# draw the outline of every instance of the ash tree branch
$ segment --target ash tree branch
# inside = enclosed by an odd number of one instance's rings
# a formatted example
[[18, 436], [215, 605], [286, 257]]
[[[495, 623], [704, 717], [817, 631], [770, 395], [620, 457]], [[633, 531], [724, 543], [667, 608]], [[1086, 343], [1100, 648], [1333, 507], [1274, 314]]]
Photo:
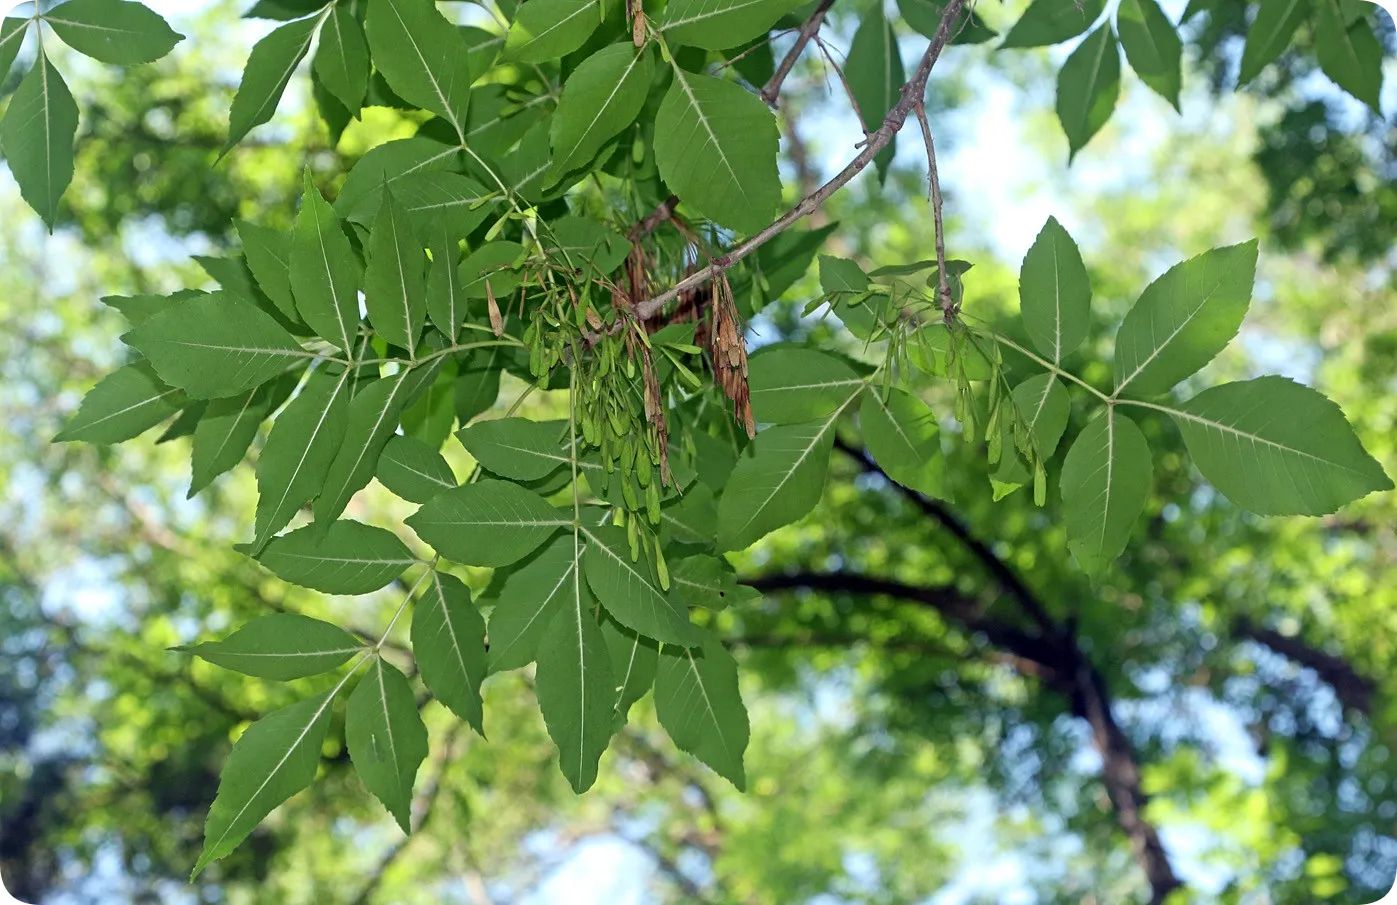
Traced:
[[1321, 680], [1330, 685], [1345, 708], [1366, 716], [1371, 716], [1378, 691], [1378, 682], [1360, 672], [1345, 658], [1329, 654], [1296, 637], [1284, 635], [1273, 629], [1258, 626], [1245, 616], [1233, 621], [1232, 632], [1236, 637], [1258, 643], [1302, 666], [1313, 670]]
[[815, 211], [829, 198], [866, 168], [901, 129], [915, 106], [924, 96], [928, 78], [950, 36], [952, 25], [965, 8], [966, 0], [949, 0], [936, 31], [911, 79], [902, 86], [898, 102], [891, 109], [878, 129], [871, 133], [859, 154], [836, 175], [762, 230], [729, 250], [664, 292], [636, 304], [631, 315], [638, 320], [647, 320], [658, 315], [666, 305], [687, 290], [693, 289], [722, 274], [776, 236]]
[[1027, 676], [1038, 678], [1068, 700], [1072, 713], [1088, 722], [1093, 745], [1102, 761], [1102, 779], [1121, 828], [1151, 889], [1150, 905], [1161, 905], [1173, 890], [1182, 887], [1153, 824], [1144, 816], [1149, 797], [1143, 792], [1139, 763], [1130, 740], [1112, 714], [1111, 698], [1103, 676], [1081, 650], [1073, 633], [1060, 629], [1041, 635], [1027, 633], [976, 613], [973, 602], [958, 591], [944, 586], [918, 586], [846, 572], [781, 574], [744, 579], [744, 583], [763, 591], [802, 589], [859, 595], [884, 595], [930, 607], [943, 616], [983, 635], [995, 646], [1010, 653], [1006, 661]]
[[912, 490], [896, 482], [883, 471], [865, 450], [855, 447], [837, 436], [834, 446], [856, 461], [864, 472], [880, 476], [897, 492], [956, 539], [985, 569], [988, 573], [1038, 627], [1045, 632], [1057, 632], [1058, 627], [1045, 606], [1012, 567], [983, 541], [973, 535], [961, 518], [939, 501]]
[[792, 47], [784, 57], [772, 76], [758, 94], [769, 106], [776, 107], [776, 101], [783, 83], [807, 44], [820, 28], [827, 12], [835, 0], [823, 0], [802, 26]]

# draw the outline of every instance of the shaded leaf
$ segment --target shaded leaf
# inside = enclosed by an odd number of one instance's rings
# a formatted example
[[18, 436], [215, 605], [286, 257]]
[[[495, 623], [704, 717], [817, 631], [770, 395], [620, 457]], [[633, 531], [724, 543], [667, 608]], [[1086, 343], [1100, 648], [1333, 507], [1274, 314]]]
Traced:
[[185, 401], [183, 393], [162, 383], [148, 362], [135, 362], [110, 373], [85, 395], [77, 412], [68, 420], [59, 434], [53, 438], [55, 442], [80, 441], [103, 444], [117, 443], [134, 437], [174, 415]]
[[1114, 369], [1117, 395], [1129, 388], [1134, 396], [1161, 395], [1211, 361], [1236, 334], [1248, 309], [1254, 278], [1258, 249], [1256, 240], [1209, 251], [1174, 266], [1148, 286], [1126, 316], [1116, 337]]
[[1305, 19], [1312, 7], [1303, 0], [1261, 0], [1257, 7], [1256, 15], [1248, 29], [1243, 50], [1239, 80], [1239, 87], [1253, 80], [1263, 68], [1279, 57], [1289, 45], [1297, 28]]
[[332, 624], [300, 614], [290, 613], [275, 613], [257, 618], [220, 641], [206, 642], [180, 649], [220, 667], [247, 675], [277, 681], [288, 681], [325, 673], [346, 662], [356, 653], [367, 648], [362, 640]]
[[515, 480], [529, 481], [542, 479], [571, 460], [563, 449], [562, 442], [567, 432], [567, 423], [559, 421], [539, 422], [520, 417], [477, 422], [457, 432], [459, 441], [483, 467], [498, 475]]
[[571, 518], [531, 491], [506, 481], [483, 480], [438, 494], [406, 521], [420, 537], [446, 558], [465, 565], [504, 566], [517, 561], [536, 549], [560, 527], [571, 524]]
[[457, 486], [457, 480], [441, 454], [416, 438], [396, 433], [388, 440], [379, 456], [375, 476], [392, 493], [410, 502], [423, 503], [439, 493]]
[[[418, 560], [391, 531], [350, 520], [340, 520], [325, 526], [307, 526], [272, 539], [256, 557], [260, 563], [286, 582], [332, 594], [355, 595], [369, 593], [387, 586]], [[254, 552], [250, 545], [242, 545], [238, 548], [249, 553]]]
[[1321, 69], [1341, 88], [1380, 114], [1381, 110], [1380, 96], [1382, 84], [1383, 51], [1366, 17], [1357, 17], [1350, 21], [1340, 0], [1318, 0], [1318, 22], [1315, 34], [1315, 54]]
[[38, 213], [51, 230], [56, 220], [59, 201], [72, 179], [74, 158], [73, 146], [79, 118], [78, 109], [66, 84], [47, 56], [42, 51], [11, 97], [4, 117], [0, 124], [0, 150], [25, 202]]
[[[850, 46], [844, 74], [858, 107], [866, 134], [880, 127], [887, 113], [897, 102], [906, 77], [892, 23], [885, 17], [882, 5], [877, 5], [871, 12], [863, 16]], [[895, 152], [896, 140], [895, 136], [874, 158], [880, 182], [884, 181]]]
[[472, 76], [469, 67], [469, 48], [458, 29], [444, 18], [432, 0], [369, 0], [366, 22], [366, 31], [375, 66], [397, 94], [414, 105], [443, 117], [464, 142]]
[[376, 333], [391, 344], [412, 352], [425, 325], [426, 311], [426, 258], [421, 244], [413, 237], [404, 211], [394, 200], [391, 190], [385, 189], [381, 207], [368, 243], [368, 261], [364, 276], [365, 306]]
[[696, 757], [741, 790], [745, 789], [744, 753], [749, 739], [749, 720], [738, 687], [736, 662], [718, 641], [706, 634], [702, 646], [688, 649], [666, 646], [661, 650], [655, 684], [655, 702], [659, 721], [678, 747]]
[[1054, 363], [1059, 363], [1079, 346], [1086, 336], [1090, 323], [1091, 286], [1088, 275], [1075, 242], [1055, 218], [1050, 217], [1026, 254], [1020, 272], [1019, 287], [1021, 314], [1030, 339], [1039, 352]]
[[258, 505], [256, 510], [254, 550], [260, 550], [274, 534], [290, 522], [300, 508], [319, 494], [329, 467], [336, 457], [347, 427], [350, 389], [349, 371], [333, 374], [320, 369], [311, 373], [302, 389], [276, 420], [257, 462]]
[[734, 48], [768, 31], [780, 17], [801, 7], [801, 0], [673, 0], [664, 9], [659, 27], [671, 46], [686, 45], [712, 50]]
[[369, 53], [364, 30], [350, 3], [339, 2], [332, 6], [320, 32], [320, 41], [312, 64], [314, 71], [320, 82], [331, 95], [340, 102], [351, 115], [357, 114], [365, 97], [370, 73]]
[[267, 382], [294, 365], [314, 357], [268, 315], [254, 305], [226, 292], [216, 292], [184, 300], [152, 317], [122, 337], [123, 341], [146, 356], [164, 383], [184, 389], [192, 398], [210, 399], [236, 395]]
[[694, 209], [723, 226], [744, 233], [754, 233], [769, 223], [781, 200], [781, 187], [776, 165], [779, 138], [773, 113], [756, 97], [734, 83], [675, 69], [674, 79], [656, 115], [654, 147], [655, 159], [664, 182]]
[[626, 531], [612, 524], [583, 530], [589, 540], [583, 559], [583, 566], [588, 584], [603, 608], [622, 625], [657, 641], [682, 645], [697, 642], [700, 632], [689, 620], [687, 612], [677, 601], [673, 601], [661, 587], [653, 566], [647, 558], [632, 562]]
[[793, 345], [781, 345], [765, 348], [750, 358], [748, 380], [752, 410], [758, 422], [781, 424], [801, 423], [824, 417], [844, 405], [865, 381], [844, 361], [832, 355]]
[[895, 387], [890, 389], [886, 399], [874, 389], [864, 394], [860, 407], [860, 424], [869, 453], [887, 475], [904, 486], [933, 497], [944, 496], [944, 461], [941, 454], [941, 441], [936, 415], [924, 401], [905, 391]]
[[1127, 59], [1141, 80], [1178, 110], [1181, 85], [1181, 63], [1182, 45], [1173, 25], [1155, 0], [1122, 0], [1117, 12], [1117, 26]]
[[1018, 48], [1042, 46], [1060, 43], [1085, 32], [1100, 15], [1104, 7], [1104, 0], [1037, 0], [1033, 0], [1029, 7], [1010, 30], [1001, 44], [1000, 48]]
[[601, 630], [611, 662], [611, 672], [614, 682], [613, 728], [618, 729], [625, 724], [630, 709], [653, 685], [658, 666], [658, 644], [626, 628], [607, 615], [601, 622]]
[[358, 297], [363, 270], [332, 208], [324, 199], [314, 184], [307, 167], [301, 209], [298, 215], [289, 258], [289, 276], [299, 314], [317, 335], [333, 343], [346, 353], [352, 353], [360, 319]]
[[540, 640], [556, 615], [563, 611], [568, 600], [582, 591], [576, 587], [583, 579], [579, 559], [583, 551], [575, 549], [573, 536], [569, 533], [558, 535], [506, 577], [491, 613], [488, 626], [490, 643], [488, 659], [490, 673], [523, 667], [535, 659]]
[[1116, 37], [1107, 23], [1088, 36], [1068, 58], [1059, 73], [1057, 88], [1057, 114], [1069, 142], [1069, 161], [1111, 117], [1119, 94], [1120, 62]]
[[1053, 455], [1066, 428], [1070, 413], [1070, 396], [1056, 375], [1048, 373], [1033, 376], [1019, 384], [1012, 390], [1012, 397], [1020, 415], [1031, 431], [1037, 453], [1045, 461]]
[[1152, 471], [1150, 452], [1144, 437], [1134, 422], [1111, 407], [1087, 426], [1072, 444], [1064, 461], [1061, 479], [1064, 520], [1072, 552], [1084, 570], [1098, 575], [1124, 550], [1149, 494]]
[[[559, 749], [559, 767], [576, 793], [584, 792], [596, 781], [598, 760], [608, 747], [612, 733], [617, 688], [605, 639], [594, 615], [594, 603], [583, 582], [577, 580], [569, 581], [560, 611], [555, 614], [539, 640], [535, 684], [538, 701], [550, 736]], [[577, 545], [577, 534], [563, 540]]]
[[1195, 463], [1208, 481], [1237, 505], [1263, 515], [1324, 515], [1372, 492], [1392, 489], [1393, 484], [1380, 465], [1365, 451], [1337, 405], [1318, 392], [1281, 376], [1271, 376], [1210, 387], [1176, 409], [1165, 407], [1177, 423]]
[[480, 695], [480, 686], [486, 674], [485, 622], [472, 602], [469, 589], [454, 576], [433, 571], [430, 582], [414, 610], [411, 631], [412, 650], [426, 686], [436, 698], [483, 736], [483, 707]]
[[519, 7], [506, 38], [505, 53], [511, 59], [526, 63], [542, 63], [551, 62], [581, 47], [601, 22], [600, 5], [606, 0], [532, 0]]
[[608, 140], [633, 123], [643, 106], [654, 76], [653, 53], [648, 46], [638, 50], [628, 41], [601, 49], [581, 63], [567, 79], [551, 124], [552, 172], [555, 178], [589, 162]]
[[223, 149], [224, 155], [254, 128], [269, 121], [276, 111], [290, 78], [308, 50], [319, 23], [319, 17], [290, 22], [281, 26], [257, 42], [251, 51], [230, 111], [229, 135]]
[[194, 869], [195, 877], [210, 863], [231, 853], [273, 809], [314, 781], [321, 751], [330, 723], [333, 692], [326, 692], [270, 714], [249, 726], [234, 745], [224, 765], [217, 794], [209, 811], [206, 823], [204, 848]]
[[192, 475], [189, 496], [194, 496], [214, 479], [242, 461], [262, 422], [290, 396], [299, 380], [299, 374], [292, 373], [236, 396], [212, 400], [201, 417], [195, 429], [192, 447]]
[[165, 56], [184, 36], [172, 30], [162, 17], [140, 3], [127, 0], [67, 0], [43, 14], [43, 19], [66, 44], [83, 54], [103, 62], [128, 66], [153, 62]]
[[346, 744], [355, 770], [368, 790], [383, 803], [405, 833], [410, 832], [412, 793], [417, 770], [429, 752], [427, 730], [417, 709], [415, 697], [406, 676], [379, 657], [374, 657], [366, 675], [349, 698], [345, 729]]

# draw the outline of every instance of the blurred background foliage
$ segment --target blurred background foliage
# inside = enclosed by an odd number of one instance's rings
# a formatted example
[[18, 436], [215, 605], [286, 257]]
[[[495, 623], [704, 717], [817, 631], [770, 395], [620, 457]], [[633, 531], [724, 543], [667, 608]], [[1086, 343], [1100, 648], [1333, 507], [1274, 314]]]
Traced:
[[[739, 658], [754, 726], [744, 796], [671, 748], [643, 701], [589, 795], [573, 797], [558, 773], [525, 671], [487, 682], [486, 743], [428, 702], [433, 751], [419, 782], [415, 835], [405, 840], [353, 777], [338, 729], [330, 734], [320, 782], [275, 813], [244, 847], [190, 886], [186, 880], [229, 741], [247, 722], [303, 693], [224, 673], [167, 650], [281, 607], [353, 626], [382, 623], [390, 597], [330, 598], [282, 585], [230, 548], [247, 535], [255, 496], [250, 469], [239, 469], [188, 501], [187, 451], [156, 433], [116, 448], [49, 443], [82, 394], [123, 356], [121, 318], [98, 298], [204, 284], [189, 256], [230, 246], [232, 217], [289, 226], [299, 173], [308, 162], [327, 185], [367, 148], [414, 126], [377, 107], [332, 141], [299, 79], [276, 121], [215, 167], [235, 77], [257, 32], [228, 1], [168, 9], [190, 40], [159, 65], [124, 71], [64, 60], [83, 113], [76, 181], [52, 237], [0, 176], [0, 857], [9, 891], [31, 903], [838, 903], [1141, 902], [1161, 899], [1178, 879], [1169, 902], [1369, 902], [1388, 890], [1397, 862], [1397, 495], [1370, 498], [1329, 519], [1266, 520], [1241, 513], [1200, 480], [1168, 422], [1141, 419], [1157, 464], [1154, 493], [1124, 558], [1095, 584], [1072, 565], [1054, 503], [1038, 510], [1024, 491], [993, 502], [982, 450], [948, 441], [949, 501], [912, 499], [839, 452], [820, 509], [736, 559], [772, 589], [756, 604], [723, 614], [718, 627]], [[1070, 169], [1052, 112], [1052, 54], [956, 48], [937, 72], [933, 103], [954, 256], [970, 259], [966, 311], [991, 320], [1014, 313], [1018, 260], [1047, 213], [1058, 215], [1081, 243], [1095, 288], [1093, 341], [1072, 366], [1088, 381], [1103, 382], [1113, 328], [1145, 283], [1179, 258], [1257, 234], [1263, 243], [1257, 297], [1240, 339], [1199, 381], [1281, 372], [1318, 387], [1342, 405], [1370, 452], [1397, 474], [1397, 135], [1392, 124], [1316, 81], [1304, 41], [1241, 94], [1232, 90], [1247, 14], [1240, 0], [1189, 3], [1184, 115], [1129, 81], [1116, 117]], [[830, 249], [873, 265], [928, 257], [932, 230], [916, 143], [907, 141], [884, 190], [861, 178], [821, 215], [840, 224]], [[814, 55], [806, 55], [783, 102], [784, 174], [792, 197], [849, 153], [858, 128]], [[956, 604], [781, 588], [783, 577], [832, 572], [944, 591]], [[799, 316], [815, 285], [810, 275], [750, 324], [754, 343], [821, 331], [839, 343], [838, 323]], [[374, 484], [354, 501], [351, 516], [381, 523], [405, 506]], [[831, 40], [845, 47], [860, 15], [855, 0], [832, 9]], [[1395, 110], [1392, 21], [1377, 15], [1389, 75], [1385, 109]], [[990, 25], [1011, 23], [1023, 4], [983, 2]], [[522, 412], [547, 417], [559, 400], [535, 393]], [[925, 395], [949, 413], [949, 394], [933, 384]], [[496, 406], [508, 407], [522, 387], [507, 381]], [[460, 476], [470, 461], [449, 443]], [[464, 575], [480, 591], [489, 572]]]

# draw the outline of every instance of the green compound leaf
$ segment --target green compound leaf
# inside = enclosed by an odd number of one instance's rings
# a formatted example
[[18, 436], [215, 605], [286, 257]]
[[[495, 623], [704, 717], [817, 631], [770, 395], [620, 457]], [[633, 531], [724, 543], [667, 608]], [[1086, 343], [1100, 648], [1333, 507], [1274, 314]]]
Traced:
[[1085, 39], [1065, 62], [1059, 74], [1057, 89], [1057, 114], [1069, 142], [1069, 161], [1079, 152], [1111, 117], [1119, 95], [1120, 75], [1120, 56], [1115, 36], [1108, 23], [1099, 28]]
[[495, 474], [517, 481], [535, 481], [546, 477], [571, 460], [562, 445], [568, 431], [565, 421], [539, 422], [521, 418], [505, 418], [478, 422], [457, 432], [459, 441], [483, 467]]
[[212, 400], [200, 418], [194, 432], [192, 447], [192, 475], [189, 497], [193, 497], [217, 477], [233, 468], [243, 460], [262, 422], [290, 396], [299, 380], [300, 374], [291, 373], [236, 396]]
[[802, 7], [800, 0], [674, 0], [665, 7], [659, 28], [671, 46], [687, 45], [712, 50], [735, 48], [766, 32], [784, 15]]
[[277, 681], [289, 681], [325, 673], [348, 661], [354, 654], [367, 648], [362, 640], [332, 624], [300, 614], [276, 613], [255, 619], [220, 641], [206, 642], [180, 649], [220, 667], [247, 675]]
[[137, 362], [121, 368], [104, 377], [84, 398], [78, 410], [55, 438], [55, 442], [80, 441], [101, 444], [117, 443], [134, 437], [175, 415], [186, 401], [183, 393], [162, 383], [148, 362]]
[[1256, 17], [1248, 29], [1243, 50], [1239, 80], [1239, 87], [1251, 82], [1264, 67], [1278, 58], [1289, 45], [1297, 28], [1313, 7], [1304, 0], [1261, 0], [1257, 7]]
[[933, 497], [944, 496], [945, 465], [941, 453], [941, 439], [936, 415], [921, 399], [903, 390], [893, 387], [885, 400], [875, 389], [865, 393], [860, 406], [860, 424], [869, 453], [888, 476], [904, 486]]
[[381, 801], [405, 833], [411, 832], [411, 809], [413, 785], [418, 769], [428, 753], [427, 730], [418, 711], [415, 696], [406, 676], [379, 657], [374, 657], [368, 672], [349, 698], [345, 729], [346, 744], [353, 764], [365, 787]]
[[551, 62], [581, 47], [601, 23], [605, 0], [533, 0], [520, 6], [507, 35], [504, 53], [508, 58], [525, 63], [544, 63]]
[[396, 433], [388, 439], [379, 456], [375, 476], [391, 492], [409, 502], [424, 503], [441, 492], [458, 486], [455, 476], [441, 454], [416, 437]]
[[321, 85], [352, 114], [357, 114], [362, 105], [368, 85], [370, 73], [369, 52], [363, 27], [353, 11], [353, 3], [339, 2], [332, 7], [320, 33], [320, 41], [312, 65]]
[[[265, 567], [284, 580], [294, 584], [332, 594], [355, 595], [369, 593], [387, 586], [418, 560], [396, 535], [385, 529], [349, 520], [340, 520], [324, 528], [317, 525], [307, 526], [272, 539], [256, 558]], [[251, 553], [251, 547], [242, 545], [238, 548]]]
[[795, 424], [822, 418], [844, 405], [865, 381], [844, 361], [832, 355], [793, 345], [782, 345], [764, 349], [750, 358], [748, 379], [753, 413], [758, 422], [777, 424]]
[[237, 219], [235, 223], [242, 244], [247, 266], [260, 288], [284, 316], [293, 321], [299, 321], [300, 317], [296, 307], [290, 279], [290, 249], [292, 241], [292, 234]]
[[[879, 128], [888, 112], [897, 102], [906, 77], [892, 23], [885, 18], [882, 5], [878, 5], [868, 14], [863, 17], [850, 46], [846, 70], [846, 77], [862, 118], [865, 131], [872, 132]], [[874, 159], [880, 182], [884, 181], [895, 152], [896, 136]]]
[[334, 205], [335, 212], [343, 219], [366, 226], [371, 224], [381, 205], [381, 193], [386, 187], [402, 199], [402, 182], [414, 176], [454, 169], [458, 165], [461, 152], [458, 148], [420, 137], [390, 141], [369, 150], [351, 167]]
[[221, 153], [226, 154], [254, 128], [269, 121], [275, 113], [291, 77], [308, 50], [319, 24], [319, 18], [310, 18], [282, 25], [255, 44], [248, 60], [230, 111], [229, 135]]
[[308, 168], [305, 174], [302, 206], [298, 215], [289, 258], [289, 275], [298, 311], [304, 321], [320, 336], [335, 344], [344, 352], [352, 352], [360, 320], [358, 294], [363, 275], [362, 267], [332, 208], [316, 188]]
[[440, 493], [425, 504], [406, 522], [420, 537], [446, 558], [465, 565], [506, 566], [523, 558], [541, 545], [560, 527], [571, 524], [571, 518], [535, 493], [512, 483], [493, 480], [483, 480]]
[[479, 689], [486, 673], [485, 622], [472, 602], [469, 589], [455, 577], [434, 571], [423, 595], [416, 605], [412, 620], [411, 641], [414, 656], [428, 688], [436, 698], [483, 736], [483, 707]]
[[696, 757], [741, 790], [745, 789], [746, 780], [743, 759], [750, 733], [748, 715], [739, 692], [736, 663], [720, 642], [706, 634], [701, 646], [685, 649], [665, 645], [660, 652], [655, 685], [655, 702], [659, 721], [678, 747]]
[[1084, 570], [1093, 575], [1101, 573], [1126, 547], [1134, 524], [1142, 511], [1149, 493], [1152, 471], [1150, 451], [1143, 435], [1133, 421], [1111, 407], [1083, 430], [1066, 454], [1061, 477], [1061, 493], [1070, 548]]
[[374, 63], [394, 92], [409, 102], [444, 118], [464, 143], [472, 76], [469, 67], [469, 47], [456, 26], [444, 18], [432, 0], [370, 0], [366, 20], [366, 32]]
[[140, 3], [127, 0], [68, 0], [44, 13], [42, 18], [66, 44], [83, 54], [103, 62], [128, 66], [153, 62], [167, 55], [184, 36], [172, 30], [162, 17]]
[[619, 730], [626, 722], [630, 709], [653, 685], [658, 666], [658, 645], [654, 641], [627, 629], [609, 616], [602, 620], [601, 629], [611, 661], [611, 673], [616, 684], [614, 692], [613, 728]]
[[654, 151], [660, 174], [670, 189], [707, 218], [738, 232], [754, 233], [768, 224], [781, 201], [781, 186], [776, 164], [779, 141], [775, 117], [758, 98], [734, 83], [677, 69], [656, 117]]
[[311, 784], [315, 777], [321, 751], [331, 720], [332, 692], [327, 692], [274, 712], [249, 726], [234, 745], [221, 774], [219, 788], [206, 822], [204, 849], [193, 871], [195, 877], [210, 863], [231, 853], [272, 810]]
[[376, 381], [356, 394], [350, 404], [344, 438], [324, 480], [323, 488], [313, 504], [316, 523], [329, 524], [343, 512], [355, 494], [369, 483], [375, 472], [380, 454], [397, 429], [402, 414], [413, 400], [429, 386], [440, 369], [442, 358], [429, 365], [405, 370], [393, 376]]
[[1211, 361], [1236, 334], [1249, 306], [1257, 258], [1257, 241], [1242, 244], [1215, 249], [1174, 266], [1147, 287], [1123, 321], [1115, 342], [1115, 374], [1117, 395], [1129, 390], [1133, 396], [1161, 395]]
[[834, 437], [834, 428], [839, 416], [861, 389], [855, 386], [840, 407], [823, 419], [803, 424], [776, 426], [761, 432], [747, 448], [735, 467], [719, 502], [718, 513], [718, 550], [725, 551], [743, 549], [767, 534], [808, 514], [818, 502], [822, 494]]
[[1070, 413], [1070, 396], [1055, 374], [1042, 374], [1028, 378], [1013, 389], [1012, 397], [1021, 417], [1030, 429], [1037, 454], [1045, 461], [1053, 456], [1066, 428]]
[[164, 383], [184, 389], [193, 399], [212, 399], [236, 395], [270, 381], [294, 365], [313, 357], [269, 315], [252, 304], [224, 291], [183, 300], [150, 318], [122, 337], [123, 341], [146, 356]]
[[[51, 231], [56, 221], [59, 202], [72, 179], [74, 162], [74, 140], [78, 125], [79, 111], [64, 80], [45, 54], [41, 53], [12, 96], [0, 127], [0, 149], [26, 203], [38, 213]], [[23, 30], [10, 34], [22, 36]]]
[[1176, 408], [1159, 406], [1174, 418], [1201, 473], [1220, 491], [1237, 505], [1262, 515], [1325, 515], [1369, 493], [1392, 489], [1393, 484], [1380, 465], [1365, 450], [1338, 407], [1321, 393], [1283, 377], [1270, 376], [1211, 387]]
[[588, 584], [603, 608], [622, 625], [657, 641], [682, 645], [696, 643], [700, 636], [699, 630], [690, 622], [686, 609], [662, 589], [653, 565], [647, 557], [632, 562], [626, 531], [611, 524], [596, 528], [582, 528], [589, 541], [583, 559], [583, 566]]
[[[611, 740], [617, 691], [606, 641], [595, 615], [595, 604], [582, 581], [569, 582], [560, 608], [542, 634], [537, 648], [536, 694], [549, 734], [559, 749], [559, 767], [577, 794], [589, 789], [597, 778], [597, 763]], [[563, 539], [569, 543], [579, 544], [576, 535]]]
[[1059, 363], [1079, 346], [1086, 336], [1090, 323], [1091, 285], [1076, 243], [1055, 218], [1050, 217], [1025, 256], [1020, 272], [1019, 287], [1021, 314], [1030, 339], [1039, 352], [1054, 363]]
[[589, 162], [611, 138], [634, 122], [642, 108], [654, 77], [653, 51], [647, 46], [638, 50], [628, 41], [602, 49], [580, 64], [568, 78], [552, 120], [550, 136], [553, 153], [551, 172], [555, 179]]
[[1319, 14], [1315, 37], [1315, 54], [1322, 70], [1338, 86], [1380, 114], [1381, 102], [1383, 50], [1365, 16], [1356, 17], [1350, 23], [1342, 0], [1318, 0]]
[[258, 504], [256, 509], [254, 550], [261, 550], [276, 532], [287, 525], [303, 505], [315, 498], [323, 486], [327, 471], [337, 455], [347, 428], [350, 387], [349, 372], [329, 373], [322, 368], [311, 373], [302, 389], [276, 420], [257, 463]]
[[1141, 80], [1178, 110], [1181, 85], [1181, 66], [1182, 44], [1173, 25], [1155, 0], [1122, 0], [1117, 12], [1117, 26], [1127, 59]]
[[22, 45], [29, 26], [32, 20], [28, 18], [8, 17], [0, 21], [0, 77], [7, 76]]
[[368, 243], [368, 261], [364, 276], [365, 306], [376, 333], [390, 343], [410, 352], [415, 349], [426, 320], [426, 257], [422, 246], [415, 238], [405, 212], [395, 200], [391, 190], [384, 189], [380, 210]]
[[576, 594], [585, 592], [576, 586], [583, 581], [580, 559], [586, 547], [575, 549], [571, 533], [558, 535], [508, 575], [500, 590], [489, 620], [490, 646], [488, 660], [490, 673], [523, 667], [535, 659], [541, 637], [554, 618]]
[[1104, 7], [1104, 0], [1084, 0], [1080, 3], [1075, 0], [1035, 0], [1010, 30], [999, 47], [1006, 49], [1043, 46], [1061, 43], [1086, 31], [1100, 15]]

